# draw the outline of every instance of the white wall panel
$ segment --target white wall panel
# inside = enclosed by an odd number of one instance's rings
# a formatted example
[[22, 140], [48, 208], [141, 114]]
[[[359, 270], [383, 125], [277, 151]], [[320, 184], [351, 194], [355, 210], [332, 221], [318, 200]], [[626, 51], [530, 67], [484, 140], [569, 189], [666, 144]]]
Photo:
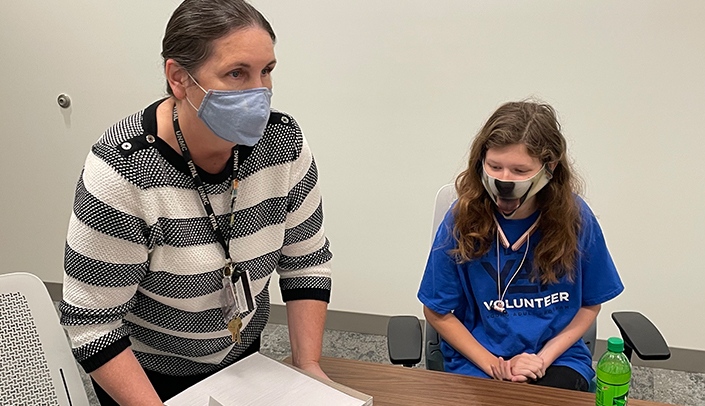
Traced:
[[[577, 168], [587, 182], [586, 197], [599, 218], [627, 289], [621, 296], [604, 306], [598, 335], [601, 339], [617, 333], [607, 315], [614, 310], [641, 310], [661, 328], [671, 346], [705, 350], [698, 313], [705, 305], [702, 248], [705, 244], [705, 167], [702, 163], [702, 119], [705, 106], [705, 3], [696, 0], [670, 1], [451, 0], [432, 2], [418, 0], [294, 1], [254, 0], [270, 21], [280, 39], [276, 48], [279, 64], [275, 72], [274, 106], [295, 115], [308, 137], [320, 168], [327, 228], [336, 257], [331, 309], [376, 314], [420, 313], [421, 307], [415, 297], [430, 242], [431, 213], [435, 191], [462, 170], [472, 136], [501, 102], [537, 96], [557, 107]], [[47, 281], [60, 282], [64, 240], [75, 183], [88, 148], [106, 127], [122, 117], [145, 106], [163, 94], [159, 50], [164, 26], [177, 1], [46, 1], [4, 2], [0, 16], [0, 138], [2, 142], [0, 214], [2, 272], [26, 269]], [[54, 101], [61, 91], [71, 94], [74, 103], [70, 113], [62, 112]]]

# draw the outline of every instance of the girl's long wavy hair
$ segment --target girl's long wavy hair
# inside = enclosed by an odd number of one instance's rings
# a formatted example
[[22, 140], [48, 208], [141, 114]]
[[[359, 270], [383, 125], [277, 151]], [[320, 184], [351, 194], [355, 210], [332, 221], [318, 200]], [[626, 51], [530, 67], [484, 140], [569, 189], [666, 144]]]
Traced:
[[483, 186], [481, 178], [483, 161], [488, 149], [520, 144], [525, 145], [530, 155], [537, 158], [544, 164], [555, 163], [553, 177], [535, 197], [541, 216], [538, 225], [542, 238], [534, 250], [532, 279], [538, 278], [543, 284], [555, 283], [565, 275], [572, 281], [574, 277], [574, 266], [579, 259], [578, 236], [581, 222], [579, 205], [574, 195], [582, 192], [582, 183], [572, 170], [566, 155], [567, 146], [554, 110], [550, 105], [531, 101], [505, 103], [494, 112], [472, 143], [468, 166], [458, 177], [455, 183], [458, 199], [453, 212], [455, 220], [453, 235], [457, 242], [457, 248], [450, 251], [460, 264], [478, 258], [487, 253], [496, 237], [495, 204]]

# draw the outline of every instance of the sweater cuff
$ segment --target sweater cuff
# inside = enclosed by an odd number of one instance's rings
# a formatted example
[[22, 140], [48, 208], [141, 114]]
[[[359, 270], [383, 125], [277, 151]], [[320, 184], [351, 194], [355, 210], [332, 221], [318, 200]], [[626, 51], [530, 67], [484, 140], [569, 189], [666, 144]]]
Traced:
[[91, 373], [118, 355], [132, 345], [128, 336], [124, 336], [117, 341], [111, 344], [96, 354], [80, 362], [80, 364], [84, 369], [86, 373]]
[[324, 301], [324, 302], [329, 303], [330, 297], [330, 290], [325, 289], [307, 288], [301, 288], [299, 289], [288, 289], [282, 291], [282, 300], [285, 302], [292, 300], [301, 300], [308, 299]]

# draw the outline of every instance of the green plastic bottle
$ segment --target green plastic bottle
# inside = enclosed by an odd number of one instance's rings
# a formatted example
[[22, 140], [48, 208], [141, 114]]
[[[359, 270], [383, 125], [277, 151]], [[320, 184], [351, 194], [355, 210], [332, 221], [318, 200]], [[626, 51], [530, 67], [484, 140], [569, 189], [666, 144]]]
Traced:
[[607, 343], [607, 351], [602, 355], [597, 364], [596, 373], [596, 406], [627, 406], [629, 389], [631, 377], [631, 365], [624, 353], [624, 343], [621, 338], [611, 337]]

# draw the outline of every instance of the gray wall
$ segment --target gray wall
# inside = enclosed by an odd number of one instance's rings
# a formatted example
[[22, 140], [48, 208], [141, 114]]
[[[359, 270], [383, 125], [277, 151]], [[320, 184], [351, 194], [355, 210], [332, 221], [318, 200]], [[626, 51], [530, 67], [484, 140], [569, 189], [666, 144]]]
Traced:
[[[659, 326], [672, 347], [705, 350], [699, 310], [705, 307], [702, 227], [705, 221], [705, 167], [702, 163], [701, 123], [705, 106], [705, 3], [697, 0], [669, 1], [545, 1], [450, 0], [433, 2], [416, 0], [296, 1], [257, 0], [253, 2], [270, 19], [280, 39], [276, 48], [279, 64], [275, 72], [273, 105], [294, 115], [308, 137], [318, 161], [323, 189], [327, 229], [335, 254], [334, 290], [330, 309], [367, 314], [421, 314], [415, 295], [430, 242], [433, 200], [436, 190], [461, 171], [472, 136], [501, 102], [535, 96], [552, 103], [559, 112], [574, 160], [587, 185], [586, 198], [599, 218], [627, 289], [620, 297], [605, 305], [600, 318], [600, 339], [617, 334], [608, 316], [614, 310], [640, 310]], [[164, 26], [177, 0], [71, 1], [57, 2], [26, 0], [4, 4], [0, 20], [0, 90], [0, 136], [3, 142], [0, 214], [2, 272], [30, 271], [49, 282], [61, 282], [63, 245], [75, 184], [88, 148], [107, 126], [163, 95], [159, 49]], [[61, 111], [54, 100], [61, 91], [71, 94], [74, 103], [70, 112]]]

